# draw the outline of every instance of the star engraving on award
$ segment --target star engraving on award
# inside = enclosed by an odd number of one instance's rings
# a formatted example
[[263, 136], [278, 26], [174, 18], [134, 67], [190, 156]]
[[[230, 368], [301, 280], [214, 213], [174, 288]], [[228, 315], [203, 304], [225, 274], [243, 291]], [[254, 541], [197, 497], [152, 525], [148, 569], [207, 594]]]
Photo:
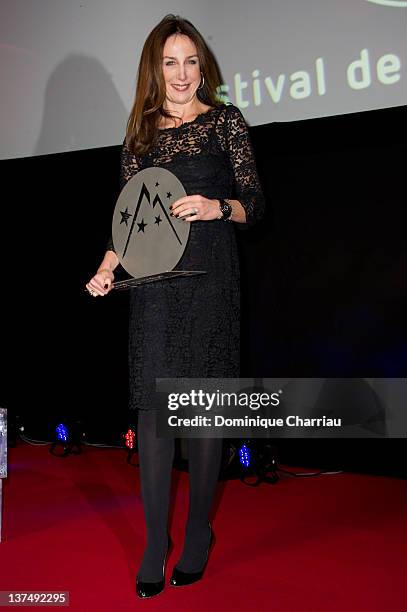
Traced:
[[128, 212], [128, 208], [127, 206], [125, 211], [120, 211], [122, 218], [120, 222], [120, 224], [125, 223], [126, 226], [128, 226], [128, 219], [133, 215]]
[[168, 199], [172, 197], [172, 196], [171, 192], [167, 192], [167, 197]]
[[161, 215], [159, 215], [155, 217], [155, 225], [156, 223], [159, 227], [159, 225], [162, 221], [161, 217], [159, 216]]
[[144, 223], [144, 219], [142, 219], [141, 223], [136, 222], [139, 227], [138, 232], [142, 231], [144, 234], [144, 228], [149, 224]]

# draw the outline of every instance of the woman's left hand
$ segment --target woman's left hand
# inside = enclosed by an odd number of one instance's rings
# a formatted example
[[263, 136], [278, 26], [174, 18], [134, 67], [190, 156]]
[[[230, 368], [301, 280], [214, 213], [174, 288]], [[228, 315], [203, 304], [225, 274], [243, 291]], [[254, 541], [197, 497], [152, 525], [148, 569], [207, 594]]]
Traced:
[[217, 219], [220, 215], [219, 200], [215, 199], [209, 199], [200, 195], [192, 195], [181, 198], [172, 204], [171, 209], [171, 214], [176, 217], [188, 221], [204, 220], [204, 221]]

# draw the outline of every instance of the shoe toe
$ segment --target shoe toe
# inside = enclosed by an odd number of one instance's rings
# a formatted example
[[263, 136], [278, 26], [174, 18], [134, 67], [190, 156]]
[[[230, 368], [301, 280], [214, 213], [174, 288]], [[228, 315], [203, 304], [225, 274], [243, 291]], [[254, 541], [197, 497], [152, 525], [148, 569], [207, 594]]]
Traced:
[[170, 585], [175, 586], [184, 586], [192, 584], [202, 578], [203, 571], [195, 572], [194, 573], [184, 572], [174, 567], [173, 573], [170, 579]]
[[152, 597], [161, 593], [164, 588], [164, 580], [156, 582], [145, 582], [137, 580], [136, 583], [136, 589], [137, 595], [141, 598], [145, 598]]

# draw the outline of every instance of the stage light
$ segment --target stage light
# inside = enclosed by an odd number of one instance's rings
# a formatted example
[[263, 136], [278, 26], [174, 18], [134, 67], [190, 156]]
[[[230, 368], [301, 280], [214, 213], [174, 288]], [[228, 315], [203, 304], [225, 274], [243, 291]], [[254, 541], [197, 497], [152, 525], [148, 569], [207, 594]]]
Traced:
[[[249, 464], [246, 468], [246, 472], [241, 479], [250, 486], [257, 486], [263, 482], [271, 484], [275, 484], [279, 481], [277, 455], [277, 449], [271, 441], [264, 439], [254, 439], [242, 445], [242, 449], [247, 446], [249, 447]], [[253, 474], [257, 479], [248, 481], [247, 476], [249, 465]], [[244, 449], [241, 455], [245, 458]], [[242, 460], [240, 462], [244, 465]]]
[[67, 427], [63, 424], [61, 423], [62, 424], [58, 424], [56, 428], [57, 440], [59, 440], [63, 442], [67, 442], [69, 437], [69, 431]]
[[241, 464], [246, 468], [250, 467], [251, 461], [251, 453], [249, 448], [247, 444], [245, 443], [244, 443], [240, 446], [239, 451], [239, 459]]
[[[260, 439], [255, 438], [251, 439], [241, 440], [234, 446], [236, 460], [235, 465], [237, 465], [240, 479], [245, 484], [249, 486], [257, 486], [263, 483], [276, 484], [279, 480], [277, 454], [277, 449], [272, 441], [265, 439]], [[237, 457], [239, 457], [239, 463], [237, 463]]]
[[126, 446], [128, 450], [127, 459], [127, 463], [138, 467], [139, 464], [133, 462], [133, 457], [136, 453], [136, 427], [130, 424], [126, 433], [121, 435], [124, 442], [125, 448]]
[[50, 448], [50, 453], [56, 456], [64, 457], [73, 454], [79, 454], [82, 452], [81, 443], [81, 425], [78, 421], [70, 424], [69, 427], [63, 423], [59, 423], [55, 428], [56, 438]]
[[127, 432], [124, 436], [125, 441], [125, 445], [130, 449], [133, 450], [135, 447], [135, 438], [136, 436], [134, 431], [130, 427]]

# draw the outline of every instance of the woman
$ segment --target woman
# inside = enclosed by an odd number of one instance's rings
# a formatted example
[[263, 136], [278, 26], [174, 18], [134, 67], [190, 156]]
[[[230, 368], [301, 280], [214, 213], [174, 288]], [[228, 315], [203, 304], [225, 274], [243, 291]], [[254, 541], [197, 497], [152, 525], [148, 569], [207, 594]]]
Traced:
[[[142, 498], [147, 528], [147, 544], [136, 580], [136, 589], [139, 597], [150, 597], [163, 591], [165, 561], [170, 543], [167, 527], [174, 439], [156, 439], [154, 395], [156, 377], [239, 377], [239, 274], [234, 223], [253, 223], [261, 216], [264, 204], [246, 124], [238, 108], [218, 103], [215, 94], [221, 81], [216, 64], [203, 38], [189, 21], [168, 14], [150, 33], [144, 45], [140, 62], [135, 100], [129, 119], [121, 156], [121, 188], [137, 172], [150, 166], [160, 166], [173, 172], [182, 183], [188, 195], [173, 203], [172, 214], [191, 224], [189, 240], [178, 267], [184, 270], [205, 270], [207, 275], [166, 280], [141, 286], [130, 292], [129, 358], [130, 374], [130, 408], [138, 411], [138, 442]], [[190, 584], [202, 577], [212, 539], [209, 514], [220, 469], [222, 439], [195, 439], [188, 447], [190, 489], [189, 510], [182, 555], [173, 571], [170, 583], [174, 586]], [[104, 296], [111, 290], [118, 259], [111, 243], [96, 274], [86, 285], [92, 296]]]

